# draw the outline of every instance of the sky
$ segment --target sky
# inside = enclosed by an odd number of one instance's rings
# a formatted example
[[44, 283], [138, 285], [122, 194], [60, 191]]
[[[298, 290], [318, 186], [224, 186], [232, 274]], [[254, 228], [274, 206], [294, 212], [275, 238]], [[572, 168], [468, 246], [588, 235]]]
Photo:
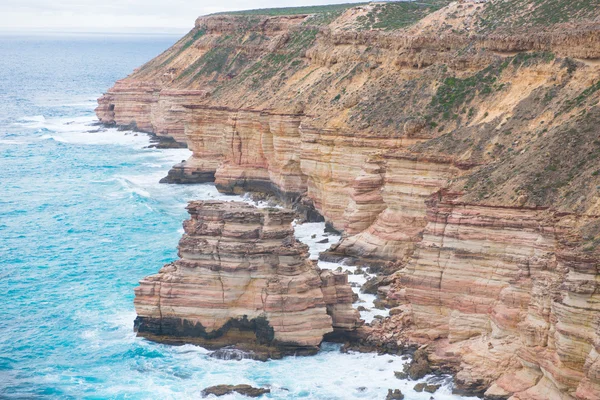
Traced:
[[0, 31], [37, 32], [51, 31], [104, 32], [167, 32], [180, 33], [189, 31], [193, 27], [196, 17], [217, 12], [249, 9], [357, 2], [356, 0], [202, 0], [0, 0]]

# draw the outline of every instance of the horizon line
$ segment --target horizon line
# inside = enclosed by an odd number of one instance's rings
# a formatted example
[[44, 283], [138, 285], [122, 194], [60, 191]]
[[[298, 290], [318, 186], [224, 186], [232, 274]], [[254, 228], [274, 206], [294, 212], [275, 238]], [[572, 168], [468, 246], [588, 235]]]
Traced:
[[169, 28], [163, 27], [123, 27], [103, 29], [101, 28], [86, 28], [82, 27], [66, 28], [51, 28], [53, 27], [40, 28], [20, 27], [8, 28], [0, 27], [0, 34], [29, 34], [33, 35], [46, 34], [77, 34], [100, 35], [180, 35], [186, 33], [194, 27], [192, 26], [188, 28], [178, 27]]

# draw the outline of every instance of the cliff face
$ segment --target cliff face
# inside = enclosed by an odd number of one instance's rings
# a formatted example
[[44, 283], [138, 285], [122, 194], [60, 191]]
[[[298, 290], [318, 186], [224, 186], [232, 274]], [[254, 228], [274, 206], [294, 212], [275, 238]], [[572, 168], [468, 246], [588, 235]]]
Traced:
[[388, 295], [407, 307], [414, 324], [411, 333], [414, 340], [422, 343], [437, 339], [441, 342], [435, 355], [442, 360], [460, 355], [464, 367], [457, 375], [458, 384], [483, 393], [493, 381], [497, 381], [488, 392], [508, 396], [517, 392], [519, 398], [547, 398], [560, 397], [597, 398], [600, 391], [593, 365], [597, 360], [598, 296], [598, 263], [593, 257], [576, 254], [567, 242], [568, 227], [581, 217], [559, 215], [548, 210], [494, 207], [435, 200], [430, 201], [423, 239], [417, 246], [413, 257], [397, 275], [396, 285]]
[[234, 345], [271, 356], [314, 352], [325, 334], [334, 331], [352, 331], [358, 325], [358, 312], [352, 308], [352, 292], [345, 275], [327, 271], [320, 273], [308, 257], [307, 247], [294, 239], [291, 223], [295, 215], [292, 211], [276, 209], [258, 209], [245, 203], [231, 202], [191, 202], [188, 209], [192, 218], [184, 223], [185, 233], [179, 244], [179, 260], [163, 267], [158, 274], [144, 278], [135, 292], [135, 305], [138, 316], [135, 325], [139, 335], [155, 340], [173, 343], [196, 343], [212, 348]]
[[387, 320], [373, 323], [372, 340], [429, 343], [430, 361], [457, 368], [457, 386], [473, 393], [487, 392], [490, 398], [600, 399], [598, 286], [600, 251], [600, 165], [600, 107], [600, 30], [597, 1], [530, 1], [448, 2], [432, 0], [416, 3], [373, 4], [313, 14], [278, 16], [243, 14], [199, 17], [193, 30], [176, 45], [117, 84], [99, 100], [98, 117], [105, 123], [129, 124], [186, 142], [194, 156], [173, 168], [165, 181], [179, 183], [214, 181], [226, 193], [265, 192], [296, 208], [316, 209], [344, 238], [325, 254], [329, 258], [346, 258], [380, 268], [393, 283], [379, 291], [384, 300], [399, 311]]

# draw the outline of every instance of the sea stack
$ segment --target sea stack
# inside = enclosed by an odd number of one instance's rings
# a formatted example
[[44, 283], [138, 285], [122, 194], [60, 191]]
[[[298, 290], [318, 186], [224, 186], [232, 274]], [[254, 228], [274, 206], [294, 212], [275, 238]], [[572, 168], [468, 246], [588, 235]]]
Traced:
[[194, 201], [187, 208], [191, 218], [184, 222], [185, 233], [179, 243], [179, 260], [166, 265], [156, 274], [142, 279], [135, 291], [135, 306], [137, 314], [135, 325], [138, 335], [156, 341], [170, 343], [193, 343], [214, 349], [229, 346], [251, 351], [262, 357], [278, 357], [288, 354], [313, 354], [327, 333], [351, 331], [358, 325], [359, 315], [352, 307], [352, 292], [345, 275], [320, 270], [308, 258], [308, 247], [295, 239], [292, 224], [295, 215], [293, 211], [276, 208], [258, 208], [242, 202]]

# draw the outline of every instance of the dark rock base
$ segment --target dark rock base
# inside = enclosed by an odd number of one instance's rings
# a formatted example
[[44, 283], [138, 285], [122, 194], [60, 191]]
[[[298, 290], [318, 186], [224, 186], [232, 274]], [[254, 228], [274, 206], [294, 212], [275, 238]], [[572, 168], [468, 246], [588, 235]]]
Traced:
[[139, 336], [155, 342], [174, 345], [193, 344], [213, 350], [228, 348], [234, 348], [242, 351], [249, 355], [249, 358], [265, 361], [269, 359], [277, 359], [290, 355], [304, 356], [317, 354], [319, 348], [315, 346], [301, 346], [291, 343], [284, 343], [274, 340], [274, 331], [265, 318], [257, 318], [249, 320], [245, 317], [238, 319], [231, 319], [222, 327], [218, 330], [207, 332], [205, 327], [199, 323], [177, 318], [150, 318], [138, 316], [134, 322], [134, 329]]
[[272, 201], [285, 207], [291, 208], [297, 212], [302, 222], [321, 222], [325, 221], [324, 217], [316, 210], [312, 202], [301, 193], [283, 191], [277, 186], [270, 181], [256, 180], [236, 180], [225, 185], [217, 184], [216, 186], [219, 192], [227, 194], [237, 194], [239, 195], [248, 193], [256, 200]]
[[168, 175], [160, 180], [159, 183], [180, 184], [194, 184], [214, 182], [215, 178], [215, 172], [213, 171], [206, 172], [196, 171], [186, 171], [185, 166], [185, 161], [175, 165], [168, 171]]
[[153, 132], [143, 130], [138, 128], [137, 124], [133, 122], [130, 124], [125, 125], [121, 125], [114, 123], [104, 123], [100, 122], [99, 124], [106, 127], [115, 128], [115, 127], [120, 131], [131, 131], [136, 132], [143, 133], [150, 136], [150, 140], [151, 144], [147, 148], [171, 149], [176, 148], [187, 148], [187, 143], [177, 142], [173, 137], [166, 135], [159, 135]]

